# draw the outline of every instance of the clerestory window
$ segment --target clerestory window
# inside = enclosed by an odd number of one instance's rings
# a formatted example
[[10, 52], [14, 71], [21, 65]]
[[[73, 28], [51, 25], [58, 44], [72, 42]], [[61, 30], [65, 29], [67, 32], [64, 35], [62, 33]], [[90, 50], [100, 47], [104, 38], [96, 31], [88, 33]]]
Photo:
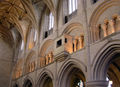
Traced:
[[52, 13], [50, 13], [49, 16], [49, 30], [53, 29], [54, 23], [54, 17]]
[[77, 6], [77, 0], [68, 0], [69, 6], [69, 14], [71, 14], [76, 11], [78, 7]]
[[24, 41], [22, 39], [21, 46], [21, 50], [23, 50], [24, 46]]

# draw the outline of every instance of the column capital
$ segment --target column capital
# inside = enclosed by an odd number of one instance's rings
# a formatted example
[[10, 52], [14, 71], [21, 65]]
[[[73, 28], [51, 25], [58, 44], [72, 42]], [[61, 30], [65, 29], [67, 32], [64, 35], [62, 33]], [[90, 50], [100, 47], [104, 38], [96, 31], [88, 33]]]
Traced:
[[92, 81], [86, 82], [86, 87], [108, 87], [108, 81], [102, 80], [98, 80], [96, 81]]

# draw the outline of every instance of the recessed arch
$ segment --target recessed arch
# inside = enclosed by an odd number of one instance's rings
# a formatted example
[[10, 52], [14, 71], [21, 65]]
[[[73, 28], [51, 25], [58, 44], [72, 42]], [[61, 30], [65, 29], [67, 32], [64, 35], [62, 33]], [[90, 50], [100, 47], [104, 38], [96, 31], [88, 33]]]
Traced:
[[[71, 52], [69, 53], [75, 52], [83, 48], [84, 46], [84, 41], [85, 43], [84, 38], [84, 30], [82, 24], [75, 22], [77, 23], [72, 23], [67, 26], [62, 33], [62, 35], [68, 35], [69, 37], [70, 38], [67, 38], [71, 40], [71, 46], [69, 47]], [[70, 39], [71, 38], [73, 39]]]
[[[101, 48], [103, 49], [99, 49], [102, 51], [99, 51], [95, 57], [94, 61], [92, 62], [93, 66], [92, 64], [93, 68], [93, 80], [106, 80], [106, 77], [108, 73], [109, 73], [108, 68], [111, 68], [111, 65], [113, 68], [113, 66], [117, 68], [118, 66], [117, 67], [114, 63], [114, 59], [117, 58], [116, 55], [120, 54], [120, 41], [113, 41], [109, 43], [108, 43]], [[119, 68], [118, 69], [119, 71]]]
[[31, 50], [27, 56], [25, 60], [25, 73], [28, 73], [34, 71], [36, 67], [36, 52], [33, 50]]
[[18, 83], [16, 83], [12, 86], [15, 87], [19, 87]]
[[37, 87], [48, 87], [44, 85], [46, 84], [44, 83], [48, 84], [46, 83], [47, 81], [49, 85], [49, 82], [53, 87], [53, 85], [54, 76], [51, 71], [45, 68], [44, 68], [40, 74], [38, 76], [37, 83]]
[[26, 62], [35, 55], [36, 55], [36, 52], [33, 50], [31, 50], [26, 58]]
[[43, 56], [44, 56], [46, 51], [49, 46], [53, 45], [53, 41], [54, 40], [50, 39], [46, 41], [45, 41], [41, 47], [40, 50], [40, 54], [38, 55]]
[[62, 34], [68, 34], [74, 29], [78, 28], [79, 29], [83, 28], [82, 24], [78, 23], [72, 23], [68, 25], [64, 30]]
[[33, 81], [31, 77], [26, 77], [24, 80], [24, 82], [23, 87], [34, 87], [34, 85]]
[[24, 64], [24, 63], [22, 58], [20, 59], [19, 59], [13, 69], [13, 79], [16, 79], [20, 77], [21, 75], [22, 77], [23, 67], [22, 65]]
[[97, 24], [100, 17], [106, 10], [114, 6], [119, 6], [120, 2], [119, 0], [107, 0], [105, 1], [98, 6], [94, 11], [91, 16], [89, 21], [90, 31], [89, 33], [91, 34], [89, 34], [90, 36], [91, 43], [95, 41], [98, 37], [96, 36], [95, 35], [97, 31], [96, 32], [96, 28], [98, 28]]
[[80, 77], [78, 78], [85, 82], [86, 80], [85, 76], [86, 78], [85, 74], [86, 76], [86, 68], [85, 64], [78, 60], [74, 59], [69, 59], [65, 61], [65, 62], [61, 67], [58, 74], [58, 79], [59, 83], [58, 81], [58, 87], [70, 87], [70, 83], [72, 83], [69, 81], [72, 81], [72, 77], [74, 77], [74, 75], [79, 75]]

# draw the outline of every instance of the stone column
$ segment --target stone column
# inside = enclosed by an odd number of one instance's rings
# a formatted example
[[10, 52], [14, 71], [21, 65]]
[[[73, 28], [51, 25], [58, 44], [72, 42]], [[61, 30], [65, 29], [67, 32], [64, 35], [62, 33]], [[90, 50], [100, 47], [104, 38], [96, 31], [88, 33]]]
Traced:
[[102, 30], [103, 28], [104, 37], [108, 36], [107, 35], [107, 25], [105, 23], [101, 25]]
[[81, 35], [79, 39], [79, 49], [82, 49], [84, 46], [84, 36]]
[[73, 43], [74, 43], [74, 52], [77, 50], [76, 47], [77, 49], [76, 45], [76, 41], [77, 43], [76, 38]]
[[120, 16], [118, 16], [116, 20], [116, 24], [115, 25], [116, 31], [120, 31]]
[[99, 33], [98, 26], [95, 30], [96, 41], [97, 40], [101, 39], [99, 37]]
[[48, 56], [47, 54], [45, 58], [46, 60], [46, 66], [48, 63]]
[[78, 49], [81, 49], [83, 47], [81, 45], [82, 41], [81, 37], [79, 37], [78, 40]]
[[97, 81], [92, 81], [86, 82], [86, 87], [108, 87], [108, 82], [104, 80], [95, 80]]
[[113, 20], [110, 20], [108, 23], [108, 35], [109, 35], [115, 32], [114, 24]]

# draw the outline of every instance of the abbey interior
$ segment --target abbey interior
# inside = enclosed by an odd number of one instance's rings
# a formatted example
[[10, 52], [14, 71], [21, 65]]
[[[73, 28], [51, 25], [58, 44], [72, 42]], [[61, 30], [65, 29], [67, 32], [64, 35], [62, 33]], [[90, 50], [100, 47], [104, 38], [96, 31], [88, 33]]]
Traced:
[[120, 87], [120, 0], [0, 0], [0, 87]]

